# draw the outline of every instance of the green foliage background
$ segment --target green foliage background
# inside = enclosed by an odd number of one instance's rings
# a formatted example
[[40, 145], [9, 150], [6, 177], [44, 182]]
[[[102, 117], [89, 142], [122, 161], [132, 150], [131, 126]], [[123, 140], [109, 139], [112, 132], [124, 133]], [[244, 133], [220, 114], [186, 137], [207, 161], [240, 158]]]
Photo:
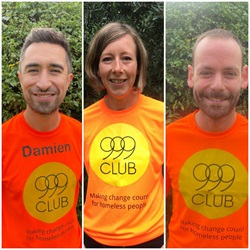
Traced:
[[68, 39], [70, 44], [72, 56], [74, 78], [69, 89], [65, 100], [60, 109], [60, 111], [81, 121], [82, 115], [82, 29], [82, 2], [3, 2], [2, 5], [2, 120], [5, 121], [26, 108], [26, 106], [17, 76], [20, 51], [22, 47], [25, 38], [33, 27], [51, 27], [63, 33]]
[[[84, 53], [86, 56], [90, 41], [99, 29], [107, 23], [117, 21], [126, 23], [134, 27], [140, 36], [147, 50], [149, 59], [148, 58], [147, 84], [144, 90], [144, 94], [159, 100], [163, 101], [164, 87], [164, 67], [163, 63], [164, 53], [163, 55], [164, 47], [163, 43], [164, 41], [164, 2], [84, 2]], [[84, 106], [85, 108], [98, 100], [102, 97], [103, 93], [95, 93], [92, 88], [88, 83], [85, 77], [84, 96]]]
[[[25, 38], [33, 27], [50, 27], [62, 32], [66, 36], [69, 41], [72, 55], [72, 65], [74, 77], [63, 104], [60, 106], [60, 111], [80, 121], [82, 120], [82, 3], [80, 2], [20, 2], [3, 2], [2, 5], [2, 118], [3, 122], [9, 119], [16, 114], [25, 109], [26, 105], [22, 93], [17, 75], [20, 51], [22, 47]], [[77, 210], [80, 225], [82, 221], [82, 197], [80, 192]]]
[[[230, 30], [239, 37], [245, 48], [245, 63], [248, 64], [248, 2], [166, 2], [166, 90], [167, 124], [189, 113], [195, 109], [195, 105], [193, 101], [192, 92], [187, 86], [187, 66], [192, 63], [192, 47], [198, 35], [208, 30], [216, 28], [222, 28]], [[248, 112], [248, 95], [247, 90], [242, 93], [238, 108], [239, 112], [246, 116]]]

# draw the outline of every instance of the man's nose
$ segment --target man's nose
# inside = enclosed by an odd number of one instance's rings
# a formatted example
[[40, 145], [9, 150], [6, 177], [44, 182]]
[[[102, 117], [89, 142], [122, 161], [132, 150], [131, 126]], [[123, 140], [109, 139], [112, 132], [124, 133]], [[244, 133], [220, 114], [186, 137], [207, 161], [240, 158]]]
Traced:
[[38, 85], [36, 86], [42, 90], [47, 90], [52, 84], [52, 83], [49, 76], [49, 72], [48, 72], [45, 70], [41, 72], [39, 76], [39, 78], [36, 85]]
[[223, 75], [219, 73], [218, 73], [216, 74], [215, 75], [215, 76], [211, 85], [211, 88], [218, 91], [221, 90], [223, 90], [225, 86], [224, 87], [224, 82]]

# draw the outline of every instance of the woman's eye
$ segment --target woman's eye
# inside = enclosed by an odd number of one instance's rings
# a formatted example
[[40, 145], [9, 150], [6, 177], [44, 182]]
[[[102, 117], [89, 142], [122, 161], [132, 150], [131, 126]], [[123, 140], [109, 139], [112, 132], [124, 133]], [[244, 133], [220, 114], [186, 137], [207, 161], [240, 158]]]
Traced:
[[104, 62], [111, 62], [112, 60], [112, 58], [110, 57], [106, 57], [101, 60]]
[[128, 56], [126, 56], [121, 59], [124, 61], [128, 61], [132, 60], [132, 58]]

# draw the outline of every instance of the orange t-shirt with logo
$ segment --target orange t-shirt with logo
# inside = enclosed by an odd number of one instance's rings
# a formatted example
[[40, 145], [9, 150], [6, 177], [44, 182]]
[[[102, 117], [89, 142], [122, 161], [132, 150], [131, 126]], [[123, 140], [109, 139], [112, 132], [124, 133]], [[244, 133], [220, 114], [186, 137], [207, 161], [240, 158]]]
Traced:
[[163, 198], [164, 192], [163, 177], [162, 172], [163, 158], [164, 107], [163, 103], [140, 94], [137, 103], [127, 110], [119, 111], [113, 111], [107, 108], [103, 99], [85, 109], [84, 116], [84, 139], [85, 165], [88, 176], [88, 183], [84, 213], [84, 229], [87, 234], [95, 240], [103, 244], [111, 246], [129, 246], [139, 244], [156, 238], [163, 234], [164, 230], [164, 202]]
[[167, 182], [171, 183], [173, 194], [173, 212], [169, 226], [169, 231], [168, 248], [174, 248], [248, 248], [248, 120], [238, 113], [235, 124], [228, 130], [224, 132], [209, 133], [201, 130], [196, 126], [195, 117], [197, 111], [167, 126], [166, 137], [166, 144], [167, 174], [168, 178]]
[[82, 169], [81, 145], [82, 143], [82, 128], [81, 123], [71, 118], [61, 114], [61, 118], [60, 125], [54, 130], [50, 132], [39, 132], [29, 127], [25, 120], [22, 112], [2, 125], [2, 247], [7, 248], [81, 248], [81, 229], [77, 219], [76, 208], [79, 192], [79, 181], [81, 181]]

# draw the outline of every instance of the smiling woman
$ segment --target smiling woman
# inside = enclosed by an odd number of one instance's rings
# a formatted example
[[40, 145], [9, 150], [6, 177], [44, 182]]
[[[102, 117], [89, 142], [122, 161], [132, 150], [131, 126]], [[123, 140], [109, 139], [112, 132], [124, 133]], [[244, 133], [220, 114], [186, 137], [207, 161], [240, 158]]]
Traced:
[[130, 35], [126, 35], [122, 37], [109, 44], [103, 51], [100, 58], [98, 74], [99, 75], [104, 86], [107, 91], [106, 103], [109, 108], [113, 110], [120, 110], [128, 108], [132, 106], [137, 101], [138, 97], [138, 91], [134, 87], [138, 70], [137, 69], [137, 64], [136, 47], [135, 43], [133, 39]]

